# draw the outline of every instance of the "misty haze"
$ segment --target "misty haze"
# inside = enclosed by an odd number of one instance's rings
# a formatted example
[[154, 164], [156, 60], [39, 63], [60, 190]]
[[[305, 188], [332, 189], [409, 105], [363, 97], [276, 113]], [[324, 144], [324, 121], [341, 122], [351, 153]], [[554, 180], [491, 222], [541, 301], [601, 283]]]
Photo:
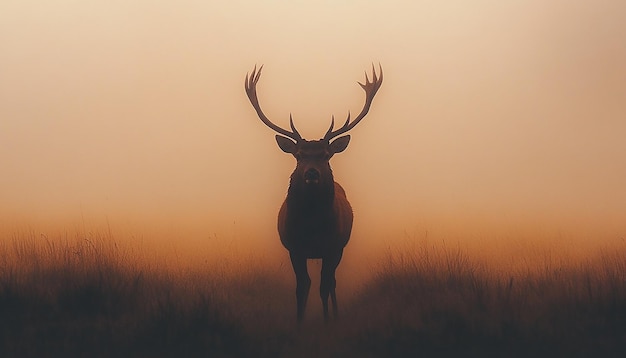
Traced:
[[[359, 356], [622, 356], [626, 351], [626, 140], [626, 4], [617, 0], [585, 1], [395, 1], [294, 2], [237, 0], [218, 4], [184, 1], [173, 4], [26, 0], [0, 3], [0, 318], [0, 357], [68, 356]], [[367, 114], [350, 132], [349, 145], [329, 160], [334, 180], [344, 188], [355, 218], [336, 275], [340, 317], [325, 323], [319, 289], [323, 279], [321, 259], [307, 260], [311, 283], [306, 311], [297, 324], [296, 281], [289, 252], [282, 246], [276, 222], [297, 163], [257, 115], [243, 86], [246, 74], [263, 65], [263, 77], [255, 86], [264, 113], [276, 126], [290, 130], [290, 115], [303, 139], [323, 140], [334, 115], [336, 130], [362, 110], [366, 94], [356, 81], [372, 80], [372, 64], [384, 71], [384, 82]]]

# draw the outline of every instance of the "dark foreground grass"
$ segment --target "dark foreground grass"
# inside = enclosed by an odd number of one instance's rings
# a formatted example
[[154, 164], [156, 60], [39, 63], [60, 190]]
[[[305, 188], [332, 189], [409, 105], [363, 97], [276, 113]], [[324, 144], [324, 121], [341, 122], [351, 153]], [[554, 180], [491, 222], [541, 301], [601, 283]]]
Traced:
[[626, 355], [626, 256], [624, 251], [601, 254], [589, 261], [538, 268], [529, 268], [515, 272], [495, 269], [471, 262], [461, 251], [443, 249], [436, 252], [427, 249], [404, 256], [398, 255], [389, 259], [375, 278], [370, 281], [353, 304], [355, 312], [371, 312], [355, 319], [360, 322], [355, 334], [364, 350], [371, 352], [371, 356], [407, 356], [411, 354], [419, 356], [486, 357], [621, 357]]
[[[293, 281], [288, 267], [269, 269], [260, 264], [238, 262], [219, 265], [167, 265], [164, 261], [139, 259], [130, 251], [118, 247], [110, 237], [64, 240], [20, 236], [0, 250], [0, 357], [506, 357], [623, 357], [626, 353], [626, 250], [606, 252], [584, 261], [516, 271], [497, 268], [471, 261], [460, 249], [423, 248], [401, 254], [389, 254], [357, 293], [342, 302], [343, 314], [339, 321], [323, 324], [313, 306], [309, 310], [307, 320], [299, 327], [294, 322]], [[310, 301], [318, 300], [312, 288]]]

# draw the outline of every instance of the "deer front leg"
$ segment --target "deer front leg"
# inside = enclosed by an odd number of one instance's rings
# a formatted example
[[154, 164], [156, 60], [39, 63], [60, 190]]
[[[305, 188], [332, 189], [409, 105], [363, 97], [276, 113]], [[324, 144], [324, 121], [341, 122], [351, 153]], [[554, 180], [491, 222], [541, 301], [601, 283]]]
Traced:
[[332, 255], [322, 259], [322, 265], [320, 291], [320, 295], [323, 307], [323, 313], [325, 321], [328, 321], [329, 317], [328, 308], [328, 299], [330, 294], [333, 310], [333, 316], [336, 320], [338, 317], [338, 310], [335, 290], [336, 286], [335, 272], [337, 267], [339, 264], [342, 257], [342, 250]]
[[290, 253], [290, 257], [293, 268], [296, 278], [296, 288], [297, 310], [297, 321], [300, 322], [303, 320], [305, 310], [309, 292], [311, 281], [307, 269], [307, 262], [306, 257], [304, 257]]

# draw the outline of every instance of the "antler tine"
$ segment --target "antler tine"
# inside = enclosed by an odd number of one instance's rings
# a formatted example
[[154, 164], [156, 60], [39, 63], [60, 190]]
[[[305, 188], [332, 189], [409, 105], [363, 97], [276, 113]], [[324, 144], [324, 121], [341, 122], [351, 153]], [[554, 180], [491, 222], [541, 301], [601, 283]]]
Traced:
[[294, 124], [293, 122], [292, 115], [290, 112], [290, 126], [293, 132], [298, 138], [298, 139], [302, 139], [302, 138], [299, 133], [296, 129]]
[[257, 71], [256, 64], [251, 74], [246, 74], [245, 83], [245, 87], [246, 93], [254, 109], [256, 110], [257, 114], [263, 123], [274, 131], [297, 141], [303, 140], [302, 138], [294, 126], [292, 118], [290, 113], [290, 126], [292, 131], [286, 130], [278, 126], [269, 120], [267, 116], [263, 112], [260, 107], [256, 91], [256, 85], [260, 78], [261, 72], [263, 68], [262, 64]]
[[246, 76], [245, 83], [246, 92], [253, 91], [256, 93], [256, 89], [255, 87], [260, 77], [261, 72], [263, 68], [263, 64], [257, 71], [257, 67], [256, 64], [250, 76], [247, 72]]
[[373, 62], [372, 65], [372, 80], [370, 83], [367, 71], [365, 74], [366, 79], [365, 84], [357, 82], [364, 90], [366, 93], [365, 103], [361, 112], [353, 121], [350, 121], [350, 112], [348, 112], [348, 116], [346, 121], [342, 127], [334, 131], [331, 128], [324, 137], [324, 140], [329, 140], [339, 135], [347, 132], [353, 128], [365, 117], [368, 112], [374, 97], [382, 84], [383, 78], [383, 74], [382, 67], [379, 62], [379, 70], [380, 74], [378, 77]]
[[331, 123], [329, 128], [326, 133], [324, 137], [325, 138], [331, 133], [334, 128], [334, 115], [332, 115], [331, 118]]
[[[257, 83], [259, 79], [264, 65], [261, 65], [255, 77], [254, 82], [256, 85], [256, 81]], [[255, 66], [255, 71], [256, 69], [256, 64]]]

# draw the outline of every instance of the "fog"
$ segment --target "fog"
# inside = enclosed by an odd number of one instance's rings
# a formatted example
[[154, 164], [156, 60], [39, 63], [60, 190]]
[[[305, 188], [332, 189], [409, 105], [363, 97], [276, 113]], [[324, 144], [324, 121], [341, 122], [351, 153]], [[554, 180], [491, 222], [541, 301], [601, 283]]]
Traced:
[[358, 85], [373, 64], [382, 64], [385, 80], [367, 117], [353, 131], [349, 148], [331, 160], [336, 180], [344, 186], [356, 214], [351, 250], [388, 248], [427, 235], [470, 243], [491, 239], [575, 237], [596, 242], [622, 240], [626, 232], [626, 21], [626, 4], [622, 1], [344, 1], [231, 1], [227, 2], [59, 1], [3, 1], [0, 8], [0, 227], [5, 233], [17, 230], [68, 230], [109, 227], [123, 235], [138, 235], [208, 245], [212, 236], [237, 241], [238, 245], [279, 248], [275, 220], [296, 161], [277, 147], [273, 132], [261, 123], [244, 93], [244, 77], [257, 65], [265, 65], [257, 90], [263, 110], [276, 124], [287, 126], [290, 112], [303, 137], [315, 140], [323, 135], [333, 114], [339, 119], [361, 110], [365, 94]]

